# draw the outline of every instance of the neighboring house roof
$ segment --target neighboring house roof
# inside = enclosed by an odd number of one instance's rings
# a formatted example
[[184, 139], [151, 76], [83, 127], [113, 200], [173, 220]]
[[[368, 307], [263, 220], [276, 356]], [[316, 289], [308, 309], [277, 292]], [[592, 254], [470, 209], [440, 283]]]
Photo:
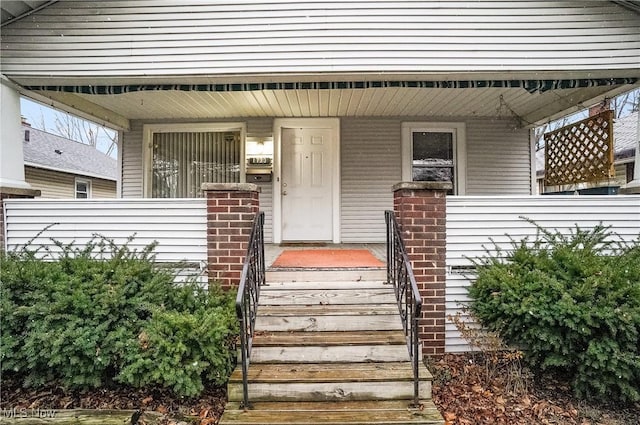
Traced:
[[22, 18], [55, 2], [55, 0], [35, 0], [27, 1], [7, 0], [3, 0], [0, 6], [0, 16], [2, 25]]
[[29, 141], [23, 141], [24, 165], [91, 177], [117, 181], [117, 161], [91, 146], [24, 125], [22, 130], [29, 130]]
[[[622, 118], [615, 119], [613, 128], [614, 140], [614, 160], [618, 161], [635, 156], [638, 120], [638, 112], [636, 111]], [[540, 178], [544, 176], [545, 160], [545, 149], [543, 148], [536, 152], [536, 163], [537, 177]]]

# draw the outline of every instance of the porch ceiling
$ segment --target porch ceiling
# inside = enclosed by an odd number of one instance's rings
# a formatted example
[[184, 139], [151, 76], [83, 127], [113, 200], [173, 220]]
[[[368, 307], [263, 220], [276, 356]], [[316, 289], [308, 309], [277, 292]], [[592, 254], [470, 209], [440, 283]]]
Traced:
[[519, 119], [522, 126], [531, 126], [569, 112], [587, 107], [603, 98], [633, 89], [637, 85], [608, 86], [568, 89], [560, 89], [531, 93], [522, 88], [428, 88], [402, 87], [335, 89], [258, 90], [217, 92], [213, 91], [141, 91], [109, 95], [77, 94], [48, 91], [37, 91], [39, 100], [49, 99], [88, 112], [94, 111], [94, 115], [113, 123], [108, 117], [109, 113], [130, 120], [187, 119], [252, 117], [342, 117], [351, 116], [392, 117], [507, 117]]

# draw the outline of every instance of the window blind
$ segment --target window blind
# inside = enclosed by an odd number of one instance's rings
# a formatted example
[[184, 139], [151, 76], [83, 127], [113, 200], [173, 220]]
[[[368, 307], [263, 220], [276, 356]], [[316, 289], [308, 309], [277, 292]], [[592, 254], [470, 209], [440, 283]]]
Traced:
[[152, 197], [159, 198], [185, 198], [202, 197], [201, 185], [206, 182], [223, 183], [240, 182], [240, 132], [226, 132], [166, 132], [153, 134], [152, 161]]

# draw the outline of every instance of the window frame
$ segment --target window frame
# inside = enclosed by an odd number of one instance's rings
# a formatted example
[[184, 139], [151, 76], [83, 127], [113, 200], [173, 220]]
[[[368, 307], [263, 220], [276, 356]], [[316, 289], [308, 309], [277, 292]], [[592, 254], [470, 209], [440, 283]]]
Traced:
[[[92, 181], [89, 179], [79, 178], [75, 178], [74, 181], [74, 199], [90, 199], [92, 196]], [[86, 185], [87, 189], [86, 193], [87, 197], [86, 198], [82, 198], [78, 197], [78, 183], [82, 183]]]
[[403, 122], [401, 127], [402, 131], [402, 181], [409, 182], [413, 182], [413, 176], [412, 172], [413, 166], [413, 133], [418, 132], [447, 132], [452, 134], [453, 146], [453, 158], [454, 186], [453, 191], [454, 195], [465, 195], [466, 191], [466, 124], [462, 122]]
[[219, 132], [240, 131], [240, 183], [246, 183], [246, 154], [245, 149], [247, 132], [246, 131], [246, 122], [206, 122], [202, 123], [178, 123], [156, 124], [144, 124], [143, 127], [143, 193], [145, 198], [152, 198], [152, 182], [153, 134], [158, 133], [195, 132]]

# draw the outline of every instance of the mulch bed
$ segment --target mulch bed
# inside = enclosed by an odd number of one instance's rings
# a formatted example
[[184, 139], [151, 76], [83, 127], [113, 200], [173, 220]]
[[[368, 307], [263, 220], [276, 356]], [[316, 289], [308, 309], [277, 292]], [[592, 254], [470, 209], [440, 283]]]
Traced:
[[[487, 373], [487, 364], [480, 355], [448, 355], [428, 366], [434, 375], [433, 399], [449, 425], [547, 425], [552, 424], [575, 425], [619, 425], [640, 424], [640, 405], [622, 406], [611, 400], [604, 402], [589, 402], [577, 399], [572, 394], [568, 385], [560, 380], [552, 377], [537, 377], [533, 379], [524, 369], [504, 367], [507, 362], [489, 367], [493, 373]], [[116, 409], [131, 410], [140, 409], [159, 412], [165, 415], [163, 423], [169, 425], [183, 424], [187, 416], [198, 418], [195, 422], [200, 425], [217, 424], [224, 410], [226, 396], [224, 388], [209, 388], [199, 399], [184, 399], [174, 396], [170, 391], [160, 389], [140, 390], [118, 387], [88, 391], [65, 391], [61, 387], [51, 386], [36, 390], [23, 389], [14, 382], [4, 380], [1, 387], [0, 408], [55, 409]]]
[[208, 388], [198, 399], [188, 399], [177, 397], [168, 390], [162, 389], [135, 389], [120, 387], [82, 391], [67, 391], [57, 386], [50, 386], [36, 390], [22, 388], [14, 382], [9, 380], [3, 380], [1, 387], [0, 400], [0, 409], [60, 409], [101, 409], [138, 410], [155, 411], [165, 415], [163, 423], [171, 425], [184, 421], [191, 423], [186, 417], [200, 418], [194, 422], [200, 425], [208, 425], [217, 424], [224, 410], [226, 402], [226, 393], [224, 388]]
[[[618, 405], [617, 400], [589, 402], [575, 398], [567, 384], [556, 378], [547, 376], [534, 378], [522, 368], [503, 368], [504, 364], [488, 367], [481, 355], [450, 355], [429, 366], [435, 378], [433, 388], [433, 399], [449, 425], [477, 425], [490, 424], [529, 425], [546, 424], [581, 425], [619, 425], [640, 424], [640, 404], [629, 406]], [[488, 377], [487, 369], [495, 369], [492, 377]]]

